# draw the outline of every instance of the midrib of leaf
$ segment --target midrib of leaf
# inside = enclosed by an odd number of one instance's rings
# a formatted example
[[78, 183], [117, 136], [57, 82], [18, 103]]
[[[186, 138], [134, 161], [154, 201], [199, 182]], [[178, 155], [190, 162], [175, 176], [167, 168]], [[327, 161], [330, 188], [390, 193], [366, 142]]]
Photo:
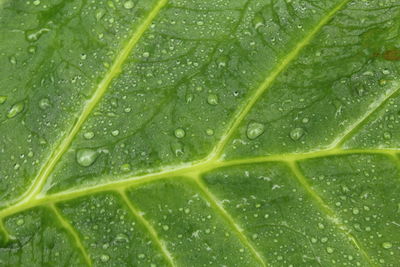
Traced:
[[309, 195], [320, 208], [322, 212], [326, 215], [327, 219], [333, 223], [339, 231], [343, 233], [357, 248], [361, 252], [362, 256], [366, 259], [371, 266], [377, 266], [371, 260], [369, 255], [355, 237], [351, 233], [348, 229], [350, 229], [346, 225], [342, 223], [342, 220], [330, 206], [326, 204], [319, 194], [311, 187], [306, 178], [300, 170], [297, 162], [289, 162], [288, 165], [298, 181], [301, 185], [306, 191]]
[[53, 212], [58, 220], [64, 228], [71, 236], [74, 240], [76, 244], [84, 259], [88, 266], [92, 266], [92, 262], [89, 255], [86, 250], [79, 236], [79, 235], [67, 220], [62, 216], [57, 207], [53, 204], [51, 204], [50, 207]]
[[121, 71], [122, 66], [131, 53], [131, 52], [160, 11], [166, 4], [169, 0], [159, 0], [146, 17], [133, 33], [125, 45], [116, 57], [112, 65], [106, 73], [104, 77], [97, 86], [93, 94], [83, 107], [80, 115], [67, 134], [57, 146], [38, 173], [29, 189], [17, 199], [17, 203], [23, 203], [28, 202], [42, 191], [43, 187], [54, 168], [64, 154], [68, 149], [84, 123], [97, 105], [103, 97], [114, 78], [118, 76]]
[[224, 148], [245, 118], [264, 93], [270, 88], [279, 76], [300, 54], [303, 50], [314, 38], [320, 31], [334, 16], [338, 12], [352, 0], [343, 0], [331, 10], [328, 14], [324, 16], [314, 28], [308, 33], [306, 35], [283, 60], [276, 65], [272, 71], [268, 73], [265, 79], [255, 91], [255, 92], [235, 115], [229, 124], [228, 128], [224, 135], [220, 139], [210, 156], [211, 159], [216, 159], [220, 158]]

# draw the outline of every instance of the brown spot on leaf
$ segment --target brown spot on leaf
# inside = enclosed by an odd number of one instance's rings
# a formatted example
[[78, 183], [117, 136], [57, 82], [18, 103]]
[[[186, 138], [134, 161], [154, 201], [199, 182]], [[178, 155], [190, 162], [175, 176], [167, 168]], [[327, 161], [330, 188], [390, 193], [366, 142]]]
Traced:
[[393, 50], [388, 50], [383, 53], [383, 57], [385, 60], [394, 61], [400, 61], [400, 50], [396, 49], [391, 49]]

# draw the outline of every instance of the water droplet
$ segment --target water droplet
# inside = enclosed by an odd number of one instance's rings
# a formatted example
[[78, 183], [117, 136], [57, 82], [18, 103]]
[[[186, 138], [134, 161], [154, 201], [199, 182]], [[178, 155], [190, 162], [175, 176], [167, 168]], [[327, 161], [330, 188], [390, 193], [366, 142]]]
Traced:
[[7, 96], [0, 96], [0, 104], [2, 104], [6, 102], [7, 98]]
[[247, 137], [252, 140], [256, 139], [258, 137], [263, 134], [265, 130], [265, 126], [263, 124], [256, 122], [250, 122], [247, 128]]
[[44, 110], [50, 107], [51, 106], [50, 104], [50, 100], [48, 98], [44, 98], [40, 100], [39, 103], [39, 107], [43, 110]]
[[392, 136], [390, 132], [384, 132], [383, 137], [385, 138], [383, 139], [389, 140], [393, 137]]
[[128, 236], [127, 235], [123, 233], [119, 233], [119, 235], [118, 233], [115, 239], [116, 242], [120, 242], [120, 243], [124, 242], [128, 242], [129, 240]]
[[35, 0], [34, 2], [33, 0], [33, 5], [37, 6], [42, 2], [39, 0]]
[[8, 118], [12, 118], [16, 116], [23, 111], [24, 107], [24, 103], [23, 102], [19, 102], [15, 104], [14, 104], [10, 109], [8, 112], [7, 116]]
[[295, 141], [299, 140], [305, 133], [304, 129], [302, 128], [297, 128], [293, 129], [290, 133], [290, 138]]
[[180, 128], [177, 128], [174, 132], [175, 137], [179, 138], [180, 139], [184, 137], [185, 137], [186, 133], [185, 133], [184, 129]]
[[169, 230], [169, 226], [168, 225], [164, 225], [162, 226], [163, 230], [168, 231]]
[[97, 158], [98, 156], [98, 152], [94, 150], [90, 149], [81, 149], [77, 151], [76, 157], [78, 164], [82, 166], [87, 167], [93, 164]]
[[14, 65], [18, 62], [17, 61], [15, 57], [13, 56], [12, 55], [9, 59], [10, 63]]
[[119, 134], [119, 130], [115, 130], [110, 133], [114, 136], [118, 136]]
[[327, 253], [332, 254], [334, 251], [334, 249], [330, 247], [327, 247], [326, 249]]
[[135, 6], [134, 5], [133, 1], [126, 1], [124, 4], [124, 8], [127, 9], [131, 9]]
[[100, 258], [102, 262], [106, 262], [109, 261], [110, 257], [109, 255], [103, 254], [102, 254]]
[[207, 129], [206, 132], [207, 135], [210, 136], [214, 135], [214, 130], [212, 129]]
[[143, 55], [144, 58], [148, 58], [150, 55], [150, 53], [148, 52], [144, 52]]
[[36, 46], [29, 46], [28, 48], [28, 52], [32, 54], [34, 54], [36, 51], [37, 50]]
[[388, 242], [384, 242], [383, 244], [382, 242], [382, 246], [384, 249], [388, 249], [392, 248], [392, 243]]
[[23, 219], [18, 219], [16, 223], [19, 227], [20, 226], [24, 224], [25, 223]]
[[215, 94], [209, 94], [207, 98], [207, 100], [208, 104], [213, 105], [218, 105], [219, 101], [218, 96]]
[[357, 208], [353, 208], [353, 211], [352, 211], [354, 215], [360, 214], [359, 213], [359, 209]]
[[88, 140], [93, 138], [94, 136], [94, 132], [90, 131], [85, 133], [83, 134], [85, 135], [83, 135], [85, 139], [89, 139]]

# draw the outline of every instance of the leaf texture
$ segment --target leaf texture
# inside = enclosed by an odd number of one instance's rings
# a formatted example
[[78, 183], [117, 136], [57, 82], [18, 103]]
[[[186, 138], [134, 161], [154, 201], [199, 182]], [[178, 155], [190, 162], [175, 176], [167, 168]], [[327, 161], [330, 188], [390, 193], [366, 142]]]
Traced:
[[400, 5], [394, 0], [203, 0], [0, 0], [0, 266], [397, 266], [400, 261], [400, 107]]

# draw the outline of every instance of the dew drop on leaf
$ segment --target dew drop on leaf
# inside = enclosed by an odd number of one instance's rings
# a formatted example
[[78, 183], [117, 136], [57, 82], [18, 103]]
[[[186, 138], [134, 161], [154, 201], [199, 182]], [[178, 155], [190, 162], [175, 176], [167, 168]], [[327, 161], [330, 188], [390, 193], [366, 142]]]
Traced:
[[256, 139], [258, 137], [263, 134], [265, 130], [265, 126], [263, 124], [256, 122], [252, 122], [248, 124], [247, 131], [246, 133], [248, 138], [252, 140]]
[[7, 96], [0, 96], [0, 104], [2, 104], [6, 102], [7, 98]]
[[135, 6], [134, 5], [133, 1], [129, 1], [131, 0], [127, 1], [126, 1], [123, 5], [125, 9], [131, 9]]
[[186, 133], [185, 133], [184, 129], [180, 128], [177, 128], [174, 132], [175, 137], [180, 139], [184, 137], [185, 137]]
[[293, 129], [290, 133], [290, 138], [295, 141], [299, 140], [305, 133], [304, 129], [302, 128], [297, 128]]
[[77, 151], [76, 157], [78, 164], [84, 167], [87, 167], [93, 164], [97, 158], [98, 156], [98, 152], [94, 150], [90, 149], [82, 149]]
[[83, 136], [84, 136], [85, 139], [89, 139], [88, 140], [93, 138], [94, 137], [94, 133], [91, 131], [87, 132], [85, 132]]
[[392, 248], [392, 243], [388, 242], [384, 242], [383, 244], [382, 242], [382, 246], [384, 249], [388, 249]]
[[209, 94], [207, 98], [207, 103], [211, 105], [218, 105], [219, 101], [218, 96], [215, 94]]
[[44, 98], [40, 100], [39, 103], [39, 107], [43, 110], [44, 110], [50, 107], [50, 100], [48, 98]]
[[7, 115], [8, 118], [12, 118], [16, 116], [23, 111], [24, 107], [24, 103], [23, 102], [19, 102], [15, 104], [10, 108], [10, 109]]
[[105, 254], [103, 254], [102, 256], [101, 254], [100, 260], [103, 262], [108, 262], [110, 258], [111, 257]]

